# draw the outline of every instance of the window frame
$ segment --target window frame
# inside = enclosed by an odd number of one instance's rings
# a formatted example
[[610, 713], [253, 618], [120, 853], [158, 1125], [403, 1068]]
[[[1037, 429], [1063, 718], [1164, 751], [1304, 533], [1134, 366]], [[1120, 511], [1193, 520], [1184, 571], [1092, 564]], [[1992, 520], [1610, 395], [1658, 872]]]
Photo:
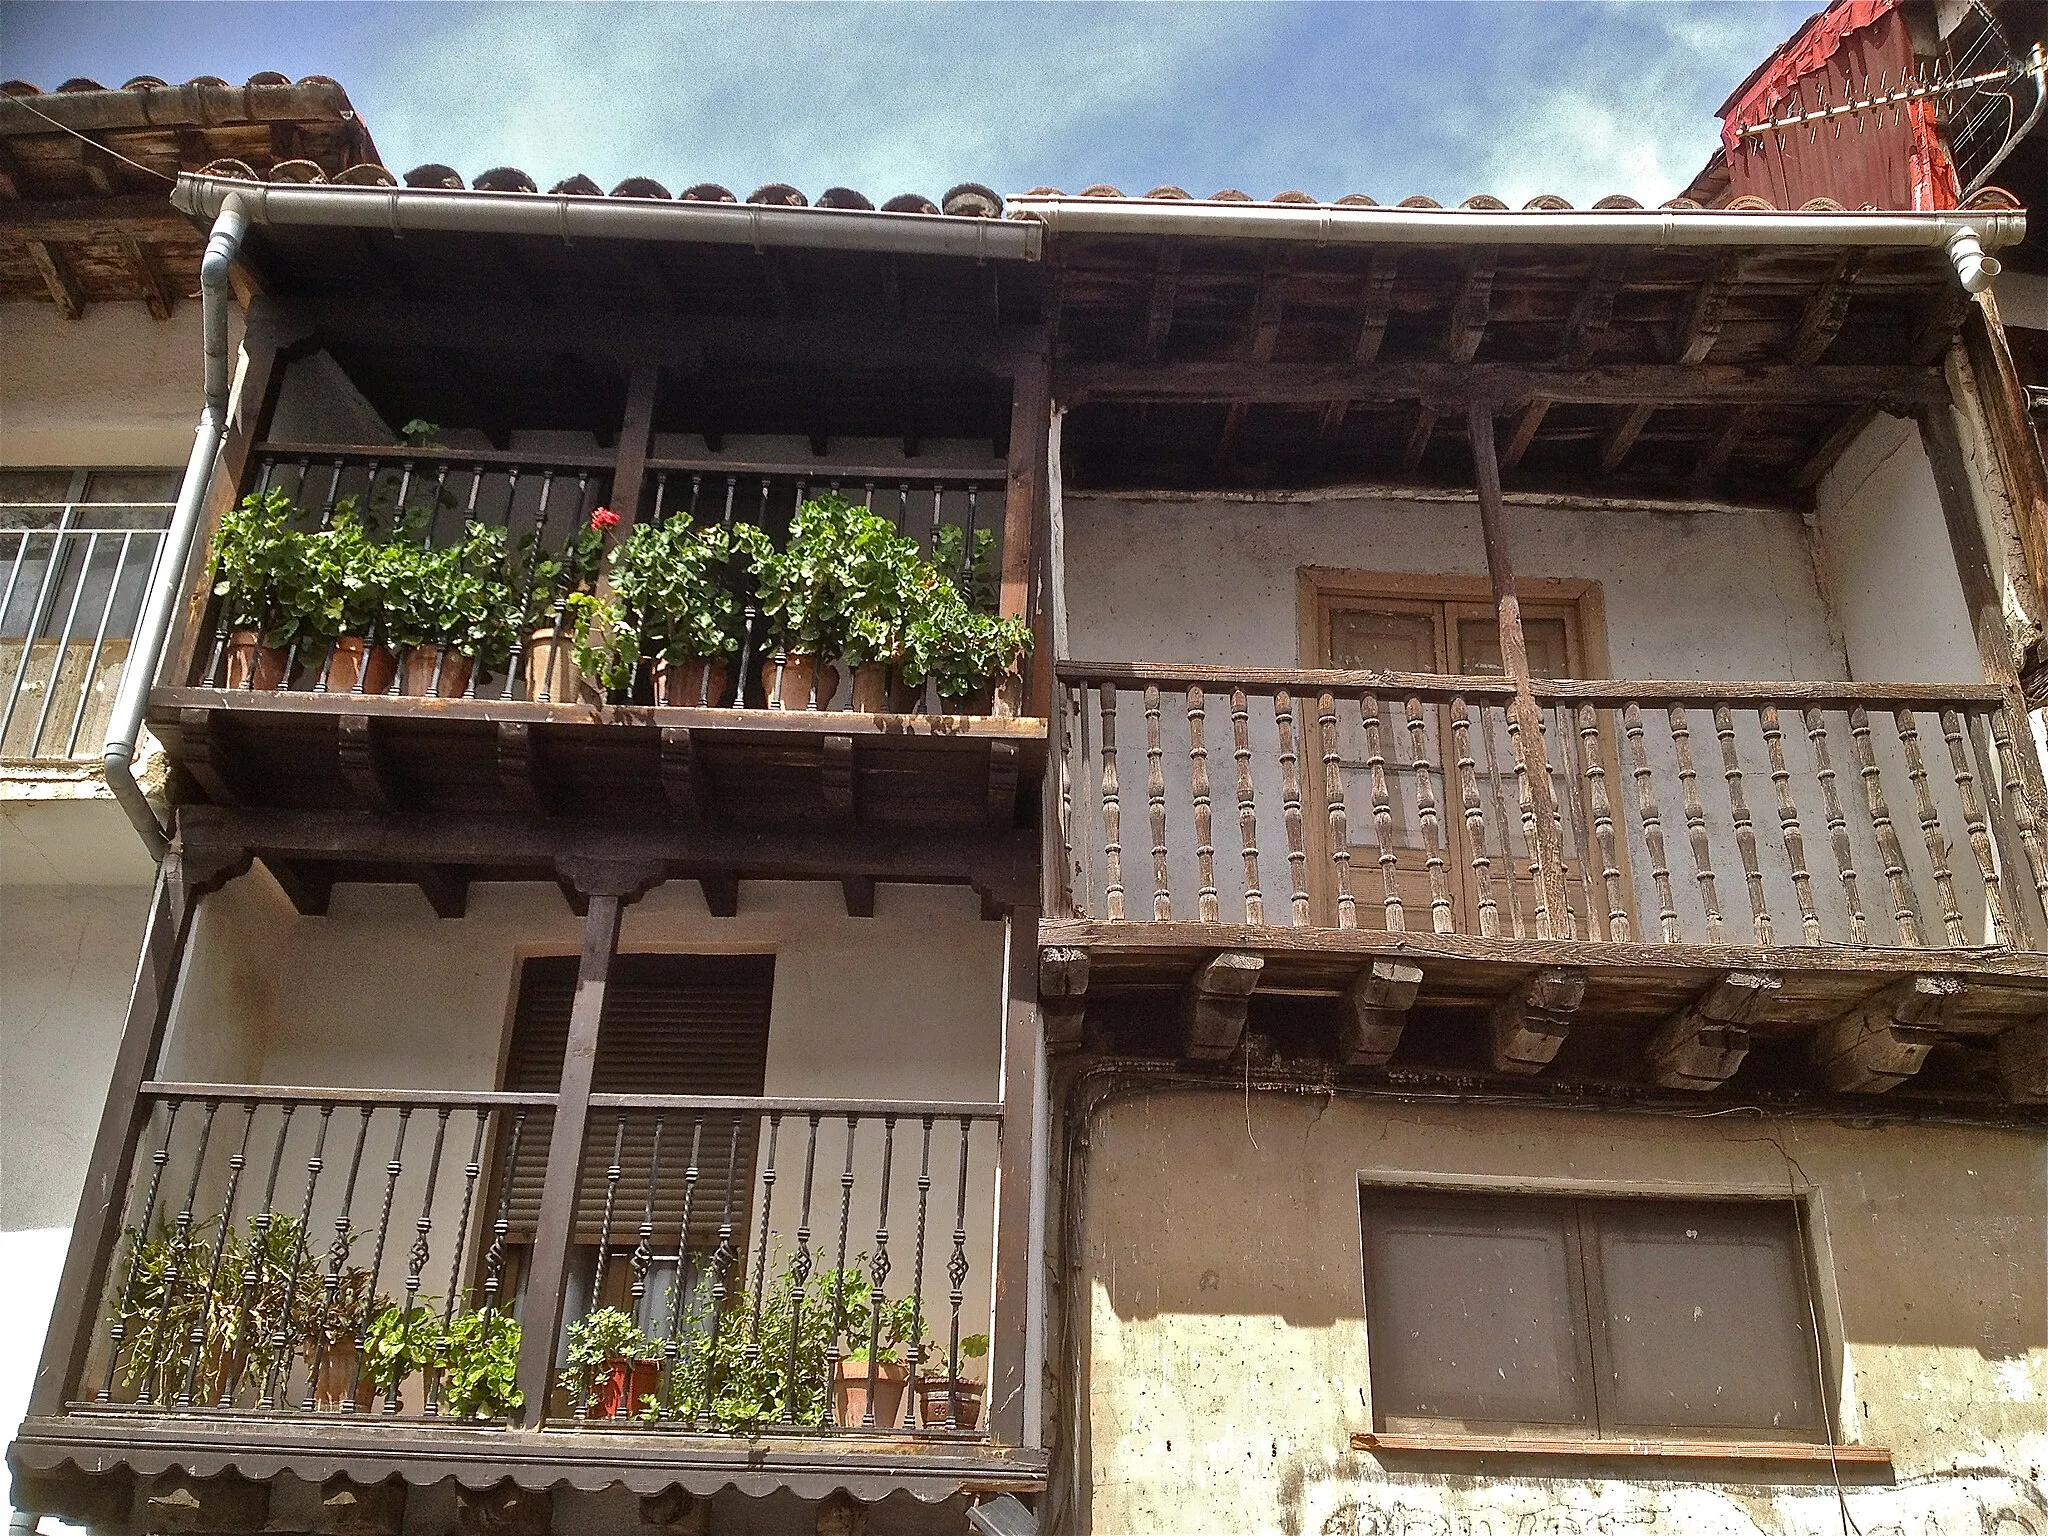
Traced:
[[[1359, 1176], [1360, 1221], [1357, 1260], [1367, 1376], [1364, 1400], [1374, 1433], [1353, 1436], [1354, 1448], [1375, 1448], [1379, 1443], [1552, 1452], [1580, 1450], [1596, 1454], [1655, 1454], [1675, 1446], [1678, 1454], [1718, 1454], [1804, 1457], [1841, 1450], [1860, 1451], [1857, 1417], [1843, 1398], [1853, 1376], [1820, 1192], [1801, 1178], [1680, 1185], [1567, 1178], [1430, 1174], [1406, 1170], [1364, 1171]], [[1782, 1209], [1792, 1217], [1792, 1265], [1807, 1350], [1801, 1362], [1817, 1406], [1816, 1423], [1786, 1432], [1743, 1426], [1639, 1424], [1617, 1419], [1600, 1394], [1601, 1373], [1610, 1368], [1604, 1333], [1604, 1286], [1597, 1261], [1587, 1264], [1584, 1248], [1594, 1237], [1598, 1211], [1659, 1206], [1724, 1205]], [[1447, 1416], [1389, 1413], [1372, 1381], [1371, 1210], [1375, 1200], [1387, 1206], [1465, 1203], [1471, 1208], [1560, 1206], [1588, 1213], [1564, 1222], [1573, 1304], [1580, 1308], [1581, 1361], [1593, 1367], [1584, 1388], [1585, 1420], [1465, 1420]]]

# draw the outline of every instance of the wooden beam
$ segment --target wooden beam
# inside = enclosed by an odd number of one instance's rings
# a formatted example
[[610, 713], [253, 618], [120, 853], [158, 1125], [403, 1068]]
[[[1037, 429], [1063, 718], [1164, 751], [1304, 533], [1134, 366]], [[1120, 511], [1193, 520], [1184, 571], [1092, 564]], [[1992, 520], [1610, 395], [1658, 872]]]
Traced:
[[1195, 1060], [1222, 1060], [1231, 1056], [1241, 1042], [1251, 993], [1255, 990], [1265, 961], [1259, 955], [1241, 951], [1222, 951], [1198, 967], [1182, 991], [1181, 1015], [1185, 1034], [1185, 1053]]
[[1516, 421], [1509, 443], [1500, 460], [1501, 468], [1511, 470], [1519, 466], [1528, 449], [1532, 444], [1551, 405], [1550, 401], [1540, 397], [1531, 400], [1523, 407]]
[[2025, 387], [2019, 375], [1993, 295], [1990, 290], [1978, 296], [1979, 313], [1964, 326], [1963, 337], [1975, 387], [2010, 498], [2017, 531], [2036, 593], [2048, 601], [2048, 473], [2026, 407]]
[[1955, 1001], [1965, 991], [1963, 982], [1951, 976], [1922, 975], [1907, 978], [1883, 989], [1819, 1028], [1814, 1038], [1814, 1060], [1832, 1089], [1842, 1092], [1875, 1093], [1887, 1091], [1918, 1071], [1932, 1047], [1944, 1038], [1943, 1028]]
[[336, 755], [338, 769], [358, 806], [373, 813], [387, 814], [396, 809], [376, 748], [372, 719], [366, 715], [348, 715], [337, 721]]
[[496, 760], [498, 783], [509, 807], [520, 815], [543, 816], [548, 812], [539, 790], [535, 758], [535, 745], [529, 723], [516, 721], [499, 721], [496, 727]]
[[1398, 277], [1399, 255], [1393, 247], [1379, 247], [1374, 250], [1362, 287], [1359, 316], [1359, 328], [1351, 350], [1351, 361], [1358, 366], [1370, 366], [1377, 358], [1383, 343]]
[[1568, 1033], [1571, 1016], [1583, 1000], [1587, 977], [1584, 969], [1560, 967], [1538, 971], [1513, 992], [1497, 1000], [1491, 1014], [1492, 1062], [1495, 1070], [1518, 1075], [1535, 1075], [1553, 1060]]
[[1154, 273], [1146, 320], [1146, 353], [1156, 360], [1163, 356], [1173, 321], [1183, 246], [1178, 240], [1166, 239], [1162, 243]]
[[1856, 276], [1860, 263], [1852, 253], [1845, 253], [1838, 257], [1831, 272], [1804, 306], [1793, 336], [1789, 355], [1795, 364], [1817, 363], [1836, 339], [1848, 315]]
[[329, 912], [335, 878], [330, 869], [310, 868], [294, 862], [267, 856], [262, 862], [296, 912], [302, 916], [324, 916]]
[[876, 887], [877, 883], [872, 877], [863, 875], [842, 877], [841, 883], [843, 903], [847, 916], [858, 918], [872, 918], [875, 914]]
[[217, 727], [218, 711], [188, 706], [179, 712], [178, 759], [208, 801], [215, 805], [234, 806], [243, 804], [244, 798], [235, 780], [228, 753], [223, 751]]
[[1232, 400], [1310, 406], [1332, 402], [1425, 400], [1445, 410], [1476, 404], [1515, 409], [1538, 397], [1562, 404], [1823, 406], [1881, 403], [1901, 408], [1946, 399], [1946, 384], [1937, 371], [1922, 367], [1828, 364], [1800, 367], [1788, 364], [1682, 366], [1653, 363], [1606, 364], [1575, 370], [1500, 363], [1389, 362], [1367, 365], [1279, 362], [1256, 364], [1231, 359], [1223, 362], [1109, 363], [1072, 365], [1061, 370], [1059, 393], [1064, 404], [1111, 401], [1203, 403]]
[[1615, 302], [1628, 268], [1627, 252], [1620, 248], [1602, 248], [1595, 259], [1592, 271], [1565, 324], [1557, 361], [1564, 367], [1581, 367], [1588, 361], [1599, 339], [1610, 325]]
[[1705, 447], [1692, 473], [1692, 483], [1696, 490], [1706, 491], [1718, 480], [1735, 448], [1754, 422], [1756, 411], [1753, 406], [1736, 406], [1727, 412], [1720, 427]]
[[1735, 971], [1724, 975], [1690, 1004], [1667, 1020], [1653, 1035], [1645, 1051], [1652, 1077], [1660, 1086], [1698, 1091], [1711, 1091], [1734, 1075], [1751, 1044], [1747, 1025], [1757, 1021], [1783, 986], [1780, 974]]
[[1340, 430], [1348, 414], [1352, 401], [1340, 399], [1328, 402], [1322, 406], [1316, 431], [1315, 441], [1317, 449], [1321, 451]]
[[152, 251], [133, 235], [123, 234], [121, 243], [138, 286], [142, 288], [145, 302], [153, 317], [160, 321], [169, 319], [174, 306], [175, 296], [161, 267]]
[[1490, 248], [1479, 248], [1467, 256], [1457, 295], [1453, 303], [1445, 344], [1445, 355], [1450, 362], [1457, 364], [1469, 363], [1478, 350], [1491, 314], [1491, 292], [1497, 267], [1498, 253]]
[[702, 820], [704, 812], [703, 776], [697, 739], [688, 727], [662, 727], [661, 732], [661, 757], [660, 772], [663, 794], [671, 810], [678, 818], [688, 821]]
[[728, 918], [737, 916], [739, 879], [735, 873], [708, 873], [698, 875], [698, 882], [708, 909], [713, 917]]
[[67, 320], [78, 320], [83, 312], [85, 302], [66, 257], [51, 243], [40, 240], [25, 241], [29, 256], [41, 275], [49, 296]]
[[2021, 1103], [2048, 1103], [2048, 1015], [2029, 1022], [2012, 1026], [1999, 1036], [1996, 1045], [1996, 1057], [2001, 1081], [2008, 1098]]
[[0, 241], [30, 240], [81, 241], [126, 234], [145, 239], [198, 238], [199, 229], [190, 218], [178, 212], [164, 197], [154, 193], [118, 195], [114, 197], [53, 202], [38, 200], [18, 201], [0, 191]]
[[1235, 444], [1249, 410], [1249, 402], [1233, 401], [1228, 407], [1217, 447], [1212, 456], [1212, 461], [1219, 472], [1227, 471], [1233, 459]]
[[1599, 460], [1600, 472], [1610, 474], [1620, 467], [1657, 407], [1650, 404], [1640, 404], [1628, 408], [1614, 424], [1603, 441]]
[[850, 823], [856, 819], [854, 741], [849, 735], [825, 735], [820, 742], [821, 795], [826, 815], [833, 819]]
[[1268, 362], [1274, 357], [1285, 313], [1286, 292], [1289, 275], [1289, 254], [1283, 249], [1270, 260], [1261, 279], [1254, 306], [1248, 352], [1254, 362]]
[[1414, 474], [1419, 468], [1426, 454], [1438, 420], [1438, 413], [1435, 407], [1425, 403], [1419, 407], [1404, 446], [1401, 468], [1405, 474]]
[[115, 178], [119, 164], [105, 146], [94, 140], [82, 137], [72, 140], [77, 147], [80, 171], [99, 197], [105, 198], [116, 194]]
[[1841, 411], [1821, 441], [1791, 473], [1789, 482], [1798, 489], [1807, 489], [1817, 484], [1880, 412], [1875, 404], [1858, 404]]
[[1015, 742], [992, 742], [989, 749], [985, 801], [987, 818], [991, 826], [1006, 828], [1015, 824], [1020, 763]]
[[615, 451], [616, 455], [611, 494], [611, 508], [621, 518], [607, 539], [611, 543], [624, 542], [637, 520], [647, 461], [651, 450], [652, 426], [658, 389], [659, 367], [649, 361], [636, 364], [629, 373], [622, 423]]
[[1038, 989], [1048, 1048], [1077, 1048], [1083, 1041], [1086, 995], [1089, 983], [1090, 953], [1086, 948], [1051, 946], [1040, 950]]
[[1515, 690], [1509, 710], [1514, 755], [1524, 765], [1536, 830], [1539, 889], [1538, 938], [1563, 937], [1567, 931], [1562, 837], [1543, 733], [1541, 709], [1535, 701], [1511, 558], [1504, 531], [1504, 515], [1491, 411], [1475, 404], [1467, 418], [1490, 582], [1496, 603], [1503, 669]]
[[589, 1105], [606, 993], [617, 947], [624, 901], [620, 892], [591, 891], [555, 1109], [540, 1205], [530, 1257], [531, 1269], [522, 1301], [524, 1325], [515, 1378], [524, 1397], [523, 1422], [537, 1427], [544, 1420], [553, 1383], [555, 1349], [561, 1325]]
[[1358, 975], [1342, 998], [1336, 1054], [1341, 1065], [1357, 1067], [1384, 1066], [1398, 1048], [1410, 1010], [1424, 976], [1420, 966], [1397, 960], [1375, 960]]
[[408, 871], [438, 918], [457, 919], [465, 917], [469, 881], [457, 872], [440, 866], [418, 865]]
[[1732, 254], [1721, 257], [1697, 289], [1674, 338], [1671, 354], [1681, 366], [1692, 366], [1704, 363], [1719, 336], [1728, 299], [1741, 274], [1741, 258]]
[[1037, 1445], [1040, 1428], [1036, 1409], [1043, 1374], [1045, 1342], [1043, 1313], [1034, 1311], [1033, 1265], [1043, 1261], [1032, 1245], [1032, 1227], [1047, 1218], [1041, 1207], [1034, 1218], [1038, 1128], [1046, 1119], [1043, 1078], [1044, 1036], [1038, 1001], [1038, 908], [1022, 904], [1011, 914], [1008, 925], [1002, 1024], [1000, 1158], [995, 1206], [994, 1303], [988, 1362], [986, 1426], [997, 1444]]
[[1020, 368], [1013, 385], [1004, 526], [1001, 543], [1000, 614], [1005, 617], [1028, 617], [1030, 602], [1031, 556], [1039, 508], [1044, 497], [1051, 402], [1048, 360], [1042, 352], [1034, 355]]

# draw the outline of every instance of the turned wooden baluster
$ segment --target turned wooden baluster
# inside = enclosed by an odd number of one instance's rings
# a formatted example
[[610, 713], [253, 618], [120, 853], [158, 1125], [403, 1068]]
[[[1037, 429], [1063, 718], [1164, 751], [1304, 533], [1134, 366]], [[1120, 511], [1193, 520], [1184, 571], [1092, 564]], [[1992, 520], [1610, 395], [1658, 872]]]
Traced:
[[1766, 901], [1753, 826], [1744, 794], [1732, 708], [1724, 703], [1716, 705], [1713, 712], [1723, 760], [1732, 820], [1739, 853], [1743, 864], [1756, 944], [1769, 947], [1775, 942]]
[[1759, 721], [1767, 749], [1779, 820], [1801, 918], [1804, 942], [1818, 947], [1823, 941], [1804, 850], [1803, 833], [1791, 787], [1779, 714], [1774, 702], [1759, 706]]
[[1970, 769], [1960, 713], [1952, 706], [1940, 710], [1943, 733], [1948, 745], [1967, 835], [1977, 861], [1997, 942], [2011, 947], [2014, 943], [2013, 915], [1998, 870], [1987, 820], [1976, 790], [1974, 774]]
[[1599, 856], [1608, 907], [1608, 937], [1615, 942], [1627, 942], [1631, 937], [1631, 924], [1624, 897], [1612, 806], [1597, 708], [1584, 703], [1578, 709], [1578, 728], [1584, 756], [1583, 768], [1590, 802], [1594, 842]]
[[1291, 890], [1291, 921], [1293, 926], [1309, 926], [1310, 909], [1305, 876], [1306, 853], [1293, 702], [1289, 693], [1283, 689], [1275, 692], [1273, 701], [1282, 775], [1283, 821], [1286, 832]]
[[1697, 773], [1691, 753], [1689, 718], [1684, 704], [1669, 705], [1668, 718], [1681, 788], [1682, 804], [1695, 873], [1705, 912], [1707, 943], [1720, 943], [1722, 925], [1704, 809], [1697, 787]]
[[1206, 708], [1204, 691], [1198, 685], [1187, 689], [1187, 715], [1189, 730], [1192, 813], [1196, 843], [1196, 857], [1199, 883], [1198, 916], [1202, 922], [1212, 923], [1220, 922], [1219, 898], [1215, 882], [1211, 798], [1205, 737]]
[[1411, 767], [1414, 780], [1418, 829], [1424, 849], [1430, 882], [1432, 932], [1449, 935], [1455, 928], [1447, 878], [1447, 867], [1431, 761], [1427, 751], [1426, 726], [1423, 703], [1412, 695], [1406, 700], [1406, 715], [1411, 746]]
[[1244, 868], [1245, 922], [1252, 926], [1263, 926], [1265, 921], [1260, 878], [1257, 824], [1251, 750], [1249, 742], [1248, 702], [1245, 690], [1238, 687], [1231, 694], [1231, 707], [1241, 848]]
[[1881, 774], [1872, 749], [1870, 724], [1865, 707], [1857, 703], [1848, 711], [1854, 753], [1864, 785], [1874, 833], [1890, 889], [1901, 945], [1918, 948], [1922, 943], [1915, 893], [1881, 782]]
[[[1498, 831], [1502, 873], [1508, 889], [1512, 937], [1519, 938], [1527, 937], [1527, 927], [1520, 889], [1520, 881], [1514, 864], [1511, 843], [1511, 825], [1502, 791], [1494, 736], [1486, 705], [1481, 703], [1479, 725], [1485, 760], [1485, 774], [1492, 792], [1493, 822]], [[1509, 712], [1503, 707], [1503, 720], [1509, 719]]]
[[1386, 771], [1380, 707], [1376, 695], [1366, 694], [1361, 697], [1360, 708], [1375, 829], [1376, 846], [1383, 887], [1384, 926], [1387, 932], [1405, 932], [1405, 914], [1398, 881], [1392, 806]]
[[1088, 917], [1091, 907], [1089, 862], [1075, 856], [1074, 812], [1074, 782], [1078, 770], [1085, 783], [1085, 739], [1082, 733], [1085, 723], [1086, 691], [1061, 685], [1061, 704], [1065, 727], [1060, 760], [1060, 826], [1070, 906], [1077, 917]]
[[1511, 708], [1505, 712], [1505, 725], [1515, 765], [1519, 809], [1529, 860], [1529, 874], [1535, 901], [1536, 936], [1540, 939], [1556, 938], [1569, 922], [1560, 915], [1554, 915], [1543, 875], [1536, 804], [1529, 761], [1529, 752], [1516, 711]]
[[2009, 813], [2020, 838], [2040, 902], [2048, 909], [2048, 846], [2044, 846], [2043, 831], [2027, 791], [2023, 768], [2014, 750], [2011, 719], [2003, 706], [1987, 711], [1995, 755]]
[[1558, 729], [1557, 765], [1565, 792], [1554, 794], [1557, 835], [1562, 846], [1573, 851], [1565, 857], [1578, 863], [1582, 875], [1581, 886], [1584, 913], [1571, 905], [1568, 873], [1565, 885], [1566, 938], [1594, 938], [1600, 930], [1593, 916], [1593, 888], [1589, 872], [1598, 859], [1590, 853], [1589, 837], [1581, 834], [1581, 806], [1578, 790], [1576, 731], [1564, 705], [1552, 705], [1542, 721], [1547, 762], [1549, 755], [1549, 733], [1554, 719]]
[[1167, 827], [1161, 734], [1161, 695], [1157, 685], [1147, 685], [1144, 694], [1146, 729], [1147, 783], [1154, 879], [1154, 916], [1156, 920], [1170, 920], [1172, 914], [1168, 870]]
[[1455, 768], [1469, 847], [1469, 858], [1477, 894], [1477, 920], [1481, 938], [1499, 937], [1498, 913], [1486, 836], [1486, 821], [1470, 739], [1471, 723], [1468, 702], [1461, 696], [1451, 702], [1451, 714]]
[[1836, 773], [1832, 766], [1824, 713], [1819, 707], [1808, 707], [1804, 713], [1806, 731], [1815, 756], [1817, 779], [1821, 789], [1832, 851], [1844, 891], [1849, 914], [1851, 944], [1860, 945], [1868, 943], [1868, 925], [1858, 892], [1852, 845], [1838, 791]]
[[1341, 929], [1355, 929], [1357, 925], [1354, 899], [1349, 887], [1350, 851], [1347, 816], [1344, 800], [1334, 695], [1324, 691], [1318, 698], [1317, 726], [1323, 766], [1323, 781], [1335, 884], [1337, 926]]
[[1125, 918], [1125, 895], [1121, 864], [1120, 819], [1120, 793], [1116, 737], [1117, 691], [1114, 683], [1104, 682], [1099, 688], [1102, 747], [1101, 787], [1105, 857], [1105, 914], [1108, 921], [1119, 921]]
[[1954, 948], [1968, 944], [1968, 935], [1955, 892], [1949, 846], [1929, 784], [1914, 712], [1904, 707], [1894, 711], [1895, 729], [1906, 759], [1909, 779], [1914, 791], [1917, 812], [1940, 903], [1947, 943]]
[[1652, 772], [1647, 756], [1640, 704], [1630, 700], [1623, 708], [1623, 730], [1630, 747], [1631, 769], [1636, 788], [1645, 844], [1649, 855], [1658, 905], [1662, 942], [1670, 945], [1679, 941], [1679, 928], [1659, 806], [1654, 788]]

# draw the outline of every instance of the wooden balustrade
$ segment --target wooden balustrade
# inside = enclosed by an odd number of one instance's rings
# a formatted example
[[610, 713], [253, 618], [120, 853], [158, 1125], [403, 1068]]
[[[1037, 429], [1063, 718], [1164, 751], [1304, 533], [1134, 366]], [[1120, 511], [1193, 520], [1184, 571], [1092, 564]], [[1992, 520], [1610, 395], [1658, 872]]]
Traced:
[[[1512, 686], [1503, 678], [1072, 663], [1058, 666], [1064, 712], [1059, 865], [1069, 914], [1123, 922], [1144, 917], [1123, 900], [1121, 791], [1131, 733], [1142, 714], [1154, 919], [1542, 939], [1681, 945], [2034, 949], [2048, 932], [2048, 854], [2015, 747], [2026, 744], [1998, 689], [1985, 685], [1537, 680], [1540, 741], [1518, 725]], [[1238, 846], [1218, 837], [1209, 768], [1211, 700], [1229, 698]], [[1562, 908], [1550, 911], [1546, 845], [1561, 850]], [[1538, 836], [1538, 783], [1550, 785], [1554, 838]], [[1283, 888], [1291, 899], [1274, 909], [1267, 894]]]

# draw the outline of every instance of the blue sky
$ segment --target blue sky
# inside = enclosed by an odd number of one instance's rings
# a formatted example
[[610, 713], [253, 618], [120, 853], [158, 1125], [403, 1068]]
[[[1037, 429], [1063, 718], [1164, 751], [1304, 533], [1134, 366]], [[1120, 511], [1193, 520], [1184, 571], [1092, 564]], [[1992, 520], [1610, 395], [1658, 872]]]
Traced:
[[440, 160], [467, 174], [511, 163], [546, 185], [580, 171], [608, 187], [629, 174], [651, 174], [674, 190], [707, 179], [744, 193], [769, 180], [790, 181], [810, 195], [842, 183], [876, 198], [979, 180], [1003, 192], [1107, 182], [1134, 193], [1171, 181], [1200, 196], [1230, 185], [1263, 197], [1291, 186], [1327, 199], [1360, 190], [1386, 203], [1419, 191], [1450, 203], [1480, 191], [1518, 202], [1551, 191], [1582, 205], [1617, 190], [1650, 202], [1675, 194], [1714, 148], [1714, 108], [1751, 67], [1820, 5], [1815, 0], [1439, 3], [814, 4], [806, 3], [551, 4], [0, 0], [0, 74], [49, 87], [81, 74], [115, 86], [133, 75], [245, 77], [261, 69], [332, 75], [344, 84], [394, 169]]

